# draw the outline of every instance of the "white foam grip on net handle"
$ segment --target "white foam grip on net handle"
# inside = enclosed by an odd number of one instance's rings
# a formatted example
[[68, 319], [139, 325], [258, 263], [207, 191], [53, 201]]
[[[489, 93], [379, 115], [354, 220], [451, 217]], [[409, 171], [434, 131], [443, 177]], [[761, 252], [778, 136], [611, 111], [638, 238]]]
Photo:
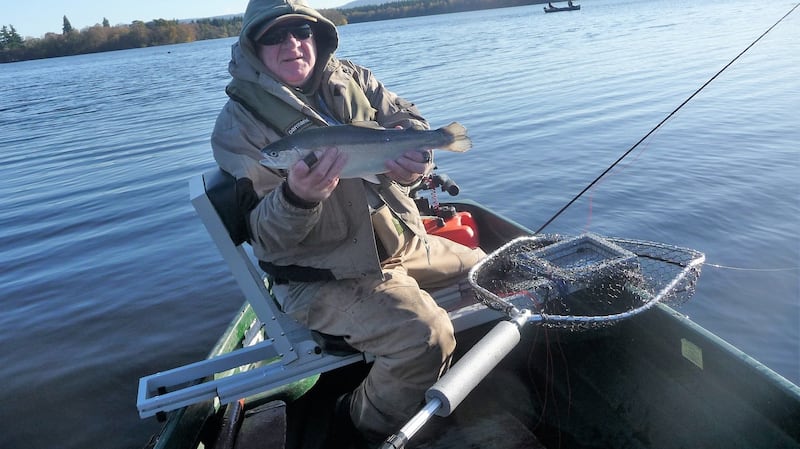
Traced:
[[501, 321], [485, 336], [477, 343], [441, 378], [426, 392], [426, 401], [437, 399], [442, 403], [435, 414], [439, 416], [449, 416], [452, 412], [475, 387], [520, 341], [520, 326], [512, 321]]

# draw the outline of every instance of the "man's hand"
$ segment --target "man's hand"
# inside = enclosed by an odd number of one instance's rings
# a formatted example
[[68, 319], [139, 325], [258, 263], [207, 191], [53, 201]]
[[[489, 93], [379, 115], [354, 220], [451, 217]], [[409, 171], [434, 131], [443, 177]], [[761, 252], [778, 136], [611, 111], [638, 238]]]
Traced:
[[347, 155], [341, 152], [336, 148], [331, 147], [320, 153], [315, 153], [318, 159], [310, 168], [304, 160], [297, 161], [289, 170], [287, 180], [288, 186], [294, 194], [301, 199], [310, 203], [321, 202], [329, 197], [338, 184], [339, 176], [347, 161]]
[[386, 175], [391, 179], [403, 185], [410, 185], [429, 173], [433, 168], [431, 151], [419, 151], [413, 150], [403, 154], [402, 156], [395, 160], [386, 161], [386, 167], [390, 170]]

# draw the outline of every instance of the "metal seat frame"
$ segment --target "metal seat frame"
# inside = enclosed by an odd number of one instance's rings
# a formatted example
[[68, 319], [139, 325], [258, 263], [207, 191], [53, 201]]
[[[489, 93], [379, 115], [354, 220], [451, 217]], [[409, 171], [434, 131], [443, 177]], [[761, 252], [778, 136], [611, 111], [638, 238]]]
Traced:
[[[190, 200], [231, 271], [239, 287], [263, 326], [266, 337], [263, 341], [225, 354], [140, 378], [137, 405], [140, 417], [144, 418], [178, 409], [201, 401], [218, 398], [221, 403], [226, 403], [357, 362], [371, 361], [372, 356], [362, 353], [339, 355], [329, 354], [322, 350], [312, 337], [311, 332], [280, 309], [276, 297], [286, 294], [284, 286], [268, 284], [248, 245], [237, 240], [230, 220], [225, 217], [231, 210], [217, 199], [212, 201], [210, 193], [226, 183], [236, 183], [231, 175], [216, 169], [190, 179]], [[437, 303], [448, 309], [456, 331], [482, 324], [499, 317], [499, 313], [477, 303], [463, 304], [461, 289], [456, 286], [434, 293]], [[258, 362], [267, 362], [256, 368], [224, 376], [214, 377], [230, 370]]]

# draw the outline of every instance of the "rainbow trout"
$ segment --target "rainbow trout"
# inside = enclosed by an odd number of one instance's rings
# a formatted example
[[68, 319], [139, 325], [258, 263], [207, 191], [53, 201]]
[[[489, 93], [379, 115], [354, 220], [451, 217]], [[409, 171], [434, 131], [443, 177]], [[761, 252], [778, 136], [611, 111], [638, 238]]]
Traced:
[[339, 178], [362, 178], [375, 181], [375, 175], [387, 172], [386, 161], [396, 159], [410, 150], [425, 151], [435, 149], [464, 152], [471, 148], [472, 144], [463, 126], [456, 122], [435, 130], [406, 130], [375, 128], [356, 125], [343, 125], [315, 128], [291, 135], [272, 143], [261, 150], [263, 157], [261, 164], [272, 169], [287, 169], [299, 160], [317, 160], [309, 154], [330, 147], [336, 147], [339, 151], [347, 154], [347, 162]]

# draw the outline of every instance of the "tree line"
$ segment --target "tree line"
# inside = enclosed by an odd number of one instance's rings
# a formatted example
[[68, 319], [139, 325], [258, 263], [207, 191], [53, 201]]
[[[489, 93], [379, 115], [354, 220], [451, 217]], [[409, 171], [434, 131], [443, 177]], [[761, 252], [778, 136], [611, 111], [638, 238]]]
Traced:
[[[158, 19], [149, 22], [135, 21], [128, 25], [111, 26], [106, 18], [99, 24], [80, 30], [74, 29], [66, 16], [63, 16], [62, 34], [48, 33], [42, 38], [22, 38], [13, 25], [3, 25], [0, 29], [0, 63], [137, 48], [238, 36], [242, 26], [242, 16], [184, 21]], [[525, 5], [543, 2], [545, 0], [411, 0], [344, 9], [323, 9], [319, 12], [337, 25], [382, 20]]]
[[242, 17], [206, 19], [184, 22], [160, 19], [149, 22], [135, 21], [128, 25], [111, 26], [104, 17], [103, 23], [80, 30], [75, 30], [65, 15], [63, 21], [62, 34], [48, 33], [42, 38], [28, 38], [23, 40], [12, 26], [3, 26], [0, 30], [0, 62], [8, 62], [92, 53], [188, 42], [199, 40], [220, 38], [238, 35], [242, 25]]

